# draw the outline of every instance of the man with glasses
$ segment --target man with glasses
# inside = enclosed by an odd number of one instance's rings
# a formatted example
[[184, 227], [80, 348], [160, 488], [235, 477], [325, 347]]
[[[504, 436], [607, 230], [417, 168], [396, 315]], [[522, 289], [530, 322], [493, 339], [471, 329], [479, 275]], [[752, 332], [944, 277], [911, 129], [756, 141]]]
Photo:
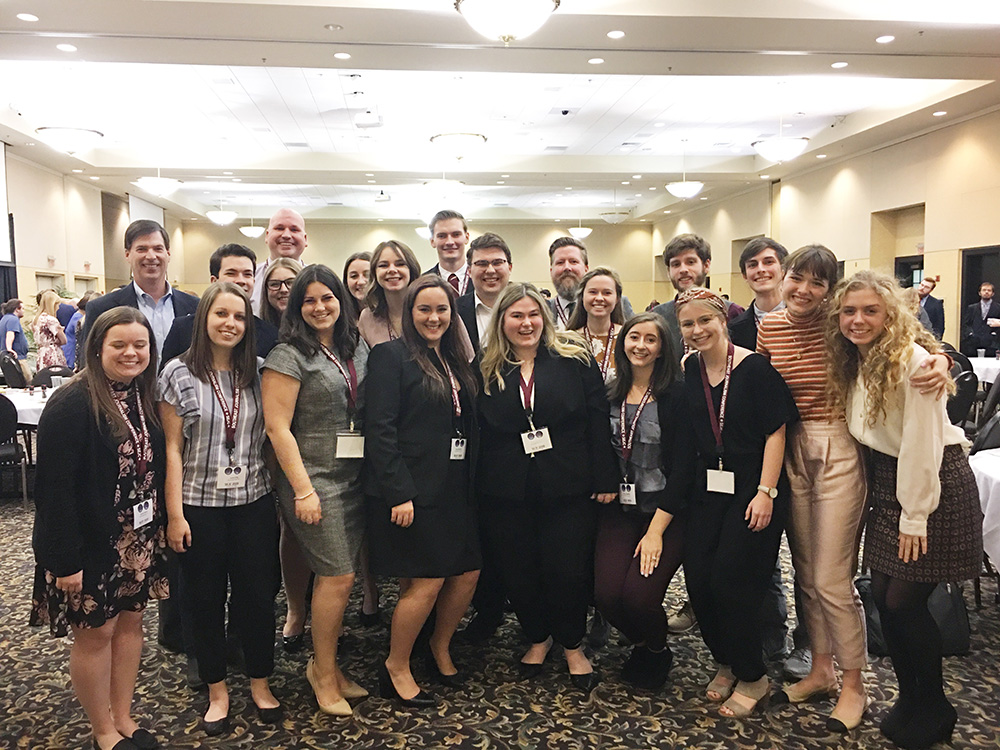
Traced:
[[478, 351], [482, 348], [484, 336], [496, 301], [509, 282], [512, 266], [511, 253], [505, 241], [498, 235], [491, 233], [485, 233], [474, 240], [470, 245], [467, 255], [467, 262], [470, 269], [472, 291], [460, 297], [457, 302], [457, 310], [465, 325], [474, 347]]
[[303, 217], [293, 209], [283, 208], [275, 212], [272, 216], [264, 236], [269, 252], [269, 257], [255, 269], [255, 286], [251, 299], [254, 315], [260, 315], [261, 305], [262, 282], [269, 266], [277, 258], [286, 257], [301, 263], [301, 257], [308, 243]]

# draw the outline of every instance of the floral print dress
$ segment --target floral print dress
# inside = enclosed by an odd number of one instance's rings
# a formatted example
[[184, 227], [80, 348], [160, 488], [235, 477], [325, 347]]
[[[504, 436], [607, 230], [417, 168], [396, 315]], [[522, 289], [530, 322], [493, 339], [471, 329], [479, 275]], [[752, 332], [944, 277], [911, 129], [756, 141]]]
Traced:
[[[141, 612], [149, 599], [162, 599], [170, 596], [166, 572], [166, 544], [164, 500], [157, 491], [151, 443], [147, 440], [143, 457], [148, 470], [139, 476], [134, 440], [126, 439], [118, 447], [119, 475], [113, 500], [120, 529], [118, 537], [111, 542], [117, 553], [116, 561], [110, 570], [84, 570], [82, 591], [71, 595], [55, 587], [55, 575], [40, 566], [36, 567], [30, 625], [49, 625], [53, 636], [62, 637], [67, 635], [71, 626], [86, 628], [100, 627], [123, 611]], [[112, 392], [132, 424], [139, 430], [136, 387], [112, 382]], [[134, 529], [133, 508], [144, 499], [153, 502], [153, 522]]]
[[34, 337], [37, 348], [37, 371], [53, 366], [67, 367], [67, 363], [65, 355], [58, 341], [58, 334], [63, 331], [63, 328], [55, 317], [46, 313], [40, 313], [34, 323]]

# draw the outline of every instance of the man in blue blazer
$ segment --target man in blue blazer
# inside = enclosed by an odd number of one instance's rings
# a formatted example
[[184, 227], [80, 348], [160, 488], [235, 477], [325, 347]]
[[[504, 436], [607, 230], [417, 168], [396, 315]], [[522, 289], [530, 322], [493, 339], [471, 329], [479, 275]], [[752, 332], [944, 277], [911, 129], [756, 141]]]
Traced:
[[943, 338], [945, 326], [945, 317], [943, 301], [930, 295], [936, 289], [936, 280], [928, 276], [923, 279], [917, 289], [919, 300], [931, 323], [931, 330], [939, 340]]
[[93, 322], [103, 313], [120, 305], [136, 308], [143, 312], [153, 330], [158, 359], [162, 356], [163, 344], [175, 318], [194, 313], [198, 304], [198, 297], [172, 289], [167, 280], [167, 270], [170, 257], [169, 238], [166, 231], [158, 222], [151, 220], [139, 220], [131, 223], [126, 230], [124, 239], [125, 257], [129, 264], [133, 280], [130, 284], [89, 301], [82, 335], [85, 342]]

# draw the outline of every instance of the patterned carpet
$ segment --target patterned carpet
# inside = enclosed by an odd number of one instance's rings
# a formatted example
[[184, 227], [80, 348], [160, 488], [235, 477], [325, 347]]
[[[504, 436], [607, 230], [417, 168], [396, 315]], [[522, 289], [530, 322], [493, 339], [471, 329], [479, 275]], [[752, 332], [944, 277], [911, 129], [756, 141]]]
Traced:
[[[829, 734], [823, 726], [832, 703], [775, 707], [743, 722], [720, 718], [702, 693], [709, 676], [709, 657], [696, 631], [672, 639], [676, 660], [666, 687], [657, 693], [633, 693], [616, 674], [627, 648], [615, 636], [594, 660], [604, 679], [590, 697], [572, 690], [561, 659], [551, 658], [541, 678], [532, 683], [518, 682], [514, 663], [524, 648], [513, 616], [487, 647], [455, 646], [455, 661], [476, 679], [463, 691], [436, 690], [442, 701], [435, 713], [406, 712], [383, 698], [371, 697], [358, 704], [352, 719], [336, 719], [319, 713], [304, 675], [307, 654], [285, 655], [280, 648], [272, 688], [287, 710], [281, 727], [262, 726], [253, 714], [246, 677], [231, 678], [233, 733], [219, 740], [207, 737], [197, 728], [206, 698], [186, 686], [184, 658], [164, 651], [155, 643], [156, 611], [151, 607], [145, 619], [147, 641], [139, 676], [135, 716], [142, 724], [153, 727], [166, 748], [440, 748], [581, 750], [586, 749], [671, 748], [879, 748], [887, 746], [875, 725], [895, 695], [895, 681], [887, 658], [873, 661], [866, 678], [874, 702], [864, 725], [845, 738]], [[68, 682], [69, 639], [53, 640], [46, 632], [27, 628], [32, 562], [30, 544], [32, 514], [9, 500], [0, 510], [0, 656], [0, 748], [77, 749], [91, 746], [88, 726]], [[1000, 748], [1000, 607], [994, 604], [995, 584], [984, 583], [984, 609], [971, 612], [972, 654], [945, 660], [946, 688], [960, 715], [952, 745], [956, 748]], [[347, 617], [342, 667], [375, 694], [375, 666], [388, 647], [386, 626], [364, 630], [358, 620], [359, 602], [356, 595]], [[683, 594], [682, 583], [676, 579], [667, 597], [672, 606]], [[427, 672], [417, 663], [414, 674], [428, 687]], [[385, 605], [392, 601], [391, 586], [384, 584]], [[973, 606], [970, 586], [965, 598]], [[780, 677], [775, 663], [771, 678]]]

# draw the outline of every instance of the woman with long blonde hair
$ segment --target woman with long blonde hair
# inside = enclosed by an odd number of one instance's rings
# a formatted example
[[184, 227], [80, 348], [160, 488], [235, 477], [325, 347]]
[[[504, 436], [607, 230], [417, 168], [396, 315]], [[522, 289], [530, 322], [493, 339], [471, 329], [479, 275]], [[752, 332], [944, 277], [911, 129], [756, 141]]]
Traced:
[[66, 344], [66, 335], [56, 316], [60, 301], [59, 295], [53, 290], [46, 290], [41, 295], [38, 308], [38, 313], [33, 323], [33, 329], [35, 342], [38, 349], [36, 370], [40, 371], [51, 366], [66, 366], [66, 357], [61, 347]]
[[870, 449], [869, 500], [872, 509], [867, 522], [865, 546], [872, 573], [873, 590], [889, 652], [899, 683], [899, 698], [880, 726], [884, 735], [903, 748], [925, 748], [950, 737], [958, 716], [943, 692], [940, 631], [926, 604], [938, 582], [964, 580], [978, 576], [982, 558], [982, 518], [976, 484], [963, 449], [966, 443], [963, 431], [949, 422], [944, 400], [921, 392], [908, 381], [940, 344], [911, 313], [895, 280], [871, 271], [862, 271], [837, 288], [826, 321], [828, 375], [834, 407], [846, 413], [847, 426], [854, 438]]

